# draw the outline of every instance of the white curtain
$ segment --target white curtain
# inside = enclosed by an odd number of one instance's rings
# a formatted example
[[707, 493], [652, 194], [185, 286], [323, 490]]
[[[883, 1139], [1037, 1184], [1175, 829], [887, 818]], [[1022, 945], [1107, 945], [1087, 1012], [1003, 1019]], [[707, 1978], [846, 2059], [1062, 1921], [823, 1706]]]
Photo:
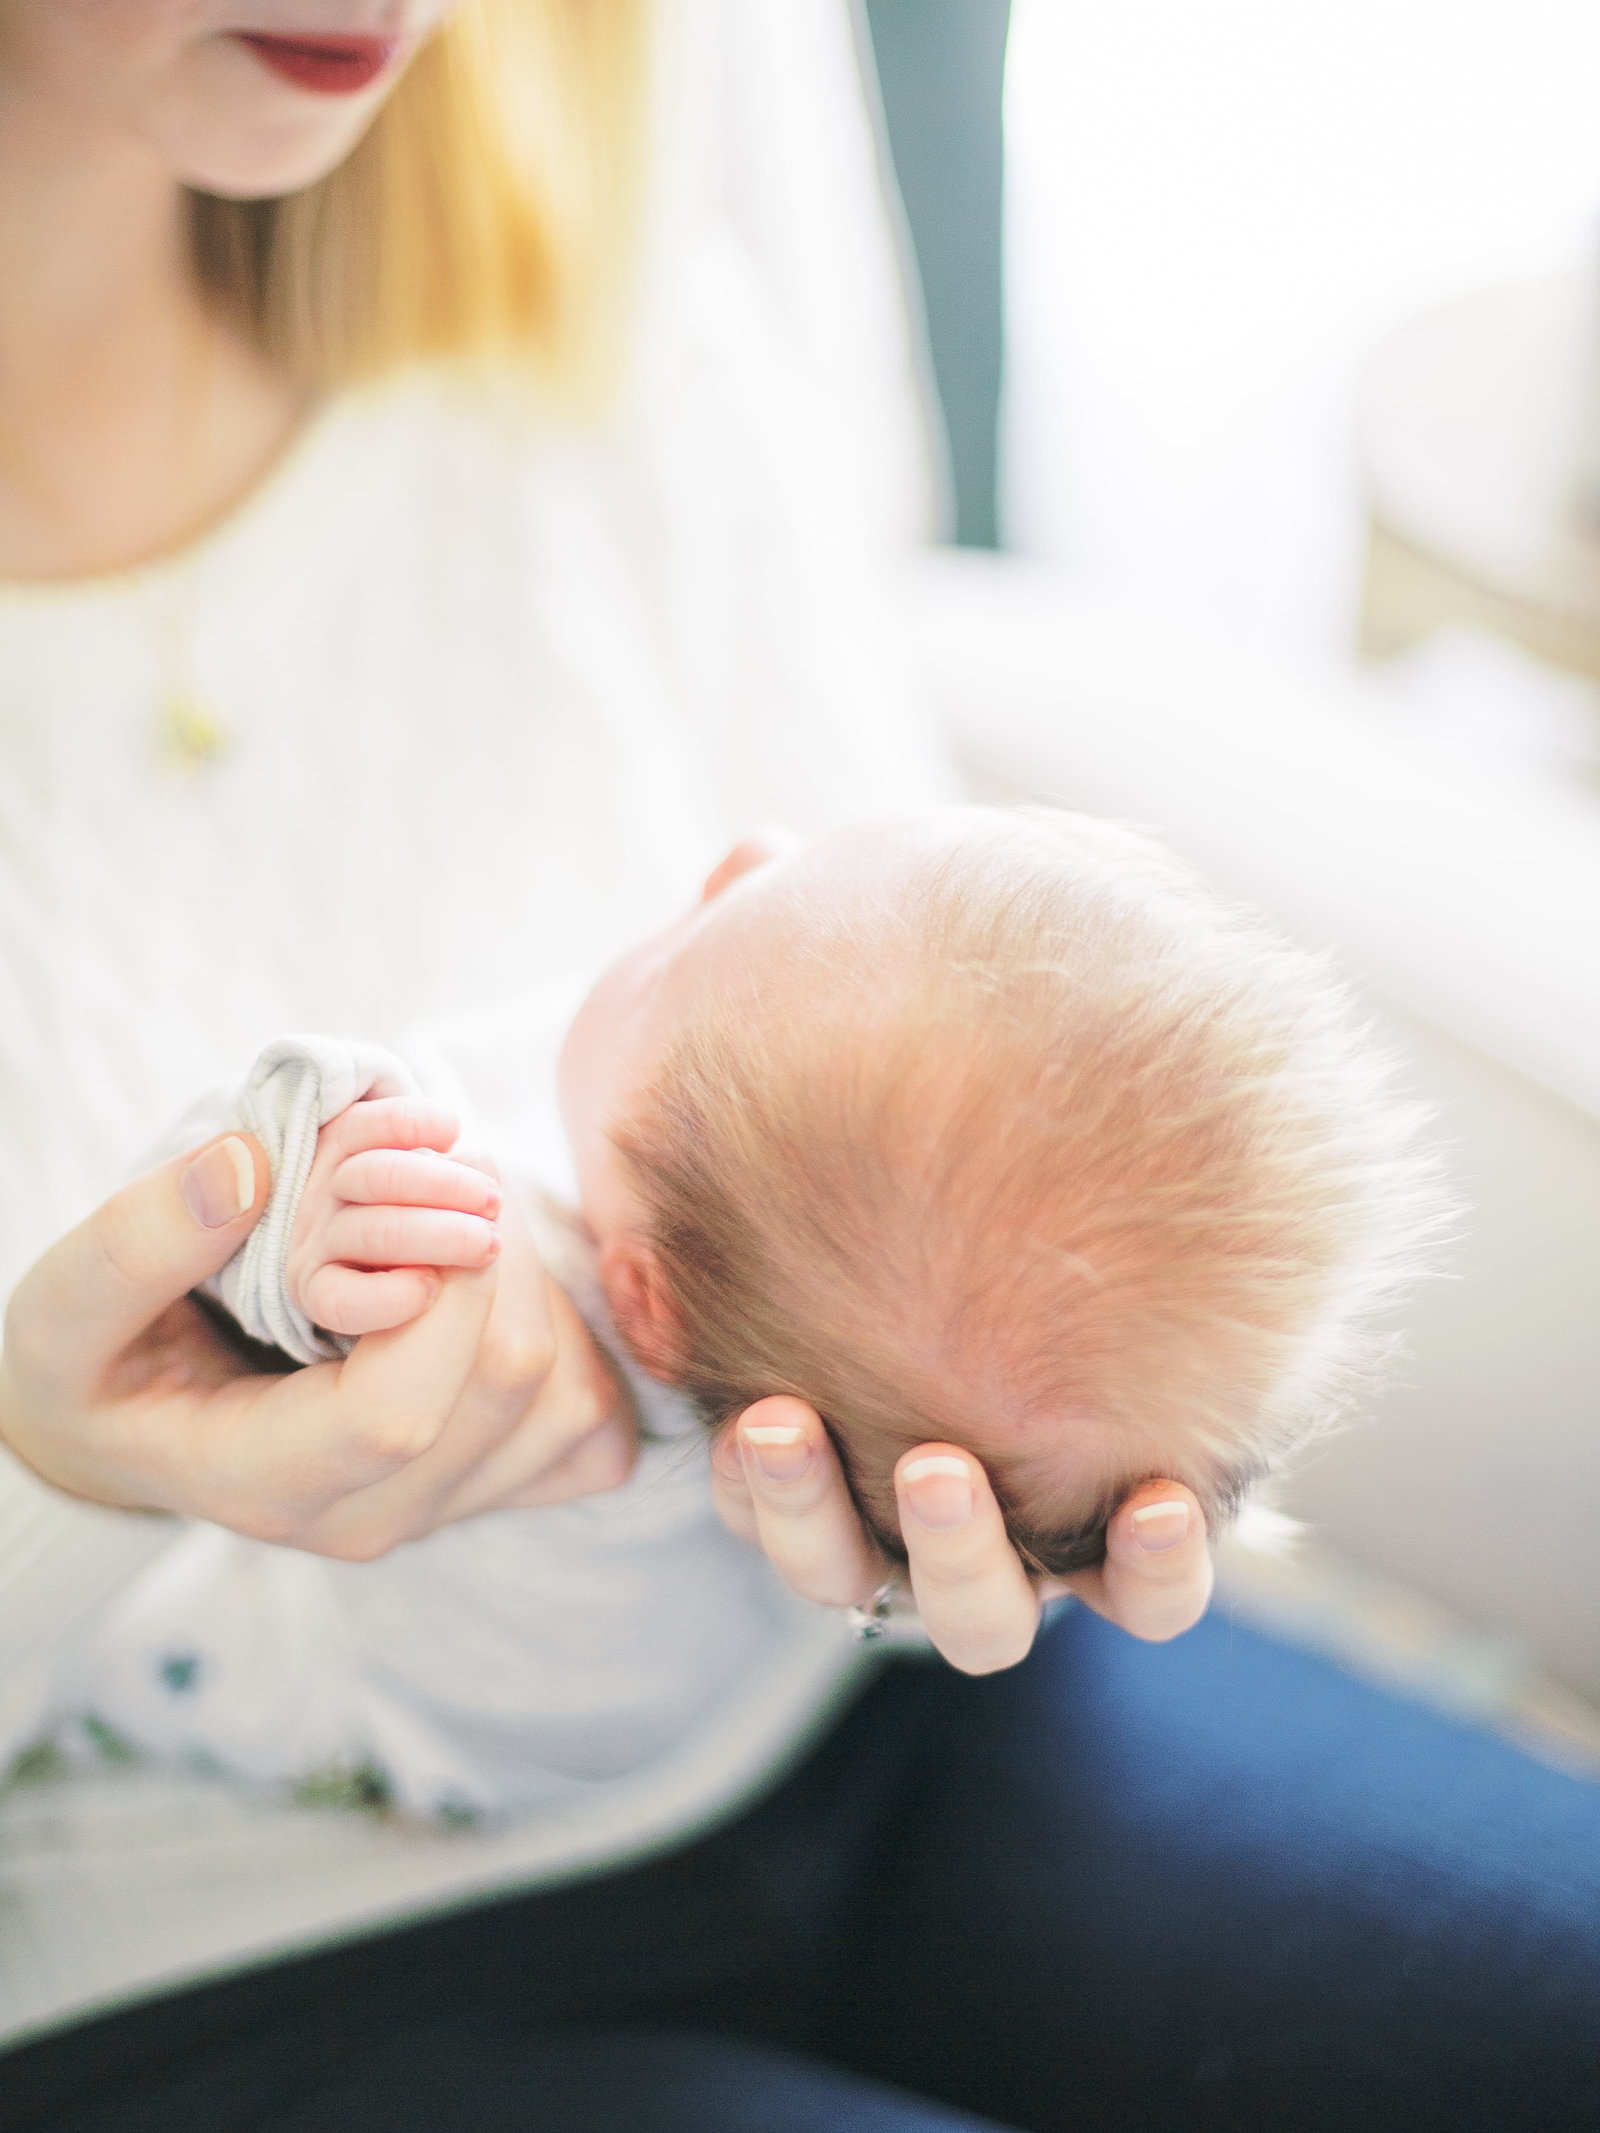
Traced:
[[[761, 275], [779, 343], [806, 368], [808, 389], [823, 398], [852, 491], [840, 509], [883, 511], [890, 539], [922, 539], [934, 528], [942, 507], [942, 468], [928, 416], [928, 372], [897, 196], [883, 164], [875, 124], [875, 88], [864, 81], [852, 0], [663, 0], [660, 79], [661, 153], [658, 171], [664, 214], [697, 229], [719, 218]], [[670, 242], [662, 250], [669, 284], [674, 272]]]

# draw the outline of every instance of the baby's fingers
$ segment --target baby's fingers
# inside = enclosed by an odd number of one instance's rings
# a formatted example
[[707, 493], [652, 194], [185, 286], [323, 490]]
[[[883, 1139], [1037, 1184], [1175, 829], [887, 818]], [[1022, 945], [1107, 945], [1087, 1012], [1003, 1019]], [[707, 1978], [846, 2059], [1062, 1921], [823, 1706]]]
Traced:
[[331, 1263], [318, 1268], [306, 1282], [301, 1305], [317, 1327], [352, 1338], [397, 1328], [420, 1316], [438, 1294], [441, 1276], [425, 1267], [370, 1271]]
[[460, 1125], [453, 1112], [414, 1096], [359, 1100], [325, 1126], [318, 1145], [344, 1157], [369, 1149], [432, 1149], [445, 1154], [455, 1145]]
[[337, 1198], [357, 1204], [426, 1207], [475, 1215], [491, 1221], [500, 1212], [501, 1196], [497, 1182], [481, 1170], [432, 1151], [379, 1148], [351, 1155], [338, 1165], [327, 1182]]
[[950, 1663], [966, 1673], [983, 1674], [1011, 1666], [1027, 1655], [1037, 1630], [1040, 1601], [1005, 1530], [1004, 1522], [981, 1464], [956, 1446], [928, 1443], [902, 1456], [894, 1471], [902, 1534], [908, 1551], [911, 1583], [922, 1623], [932, 1642]]
[[345, 1205], [334, 1211], [320, 1236], [320, 1259], [363, 1268], [437, 1267], [484, 1268], [496, 1257], [500, 1246], [494, 1224], [476, 1216], [428, 1207]]

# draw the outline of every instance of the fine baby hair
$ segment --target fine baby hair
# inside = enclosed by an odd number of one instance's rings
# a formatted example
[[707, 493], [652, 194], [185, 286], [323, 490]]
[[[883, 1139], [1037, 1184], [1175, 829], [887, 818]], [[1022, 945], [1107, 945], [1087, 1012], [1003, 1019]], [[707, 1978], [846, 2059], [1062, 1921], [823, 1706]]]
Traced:
[[[677, 1327], [672, 1376], [716, 1422], [766, 1394], [792, 1392], [815, 1404], [836, 1441], [865, 1517], [898, 1556], [892, 1468], [900, 1452], [929, 1438], [963, 1443], [987, 1464], [1014, 1540], [1035, 1568], [1062, 1573], [1099, 1559], [1107, 1517], [1132, 1485], [1153, 1474], [1186, 1480], [1218, 1522], [1256, 1479], [1344, 1410], [1383, 1344], [1371, 1326], [1440, 1224], [1440, 1200], [1415, 1109], [1391, 1093], [1389, 1070], [1326, 965], [1210, 892], [1168, 853], [1130, 830], [1056, 810], [951, 809], [891, 839], [871, 825], [816, 846], [815, 882], [736, 984], [679, 1027], [614, 1137], [637, 1186]], [[854, 845], [837, 890], [821, 860]]]

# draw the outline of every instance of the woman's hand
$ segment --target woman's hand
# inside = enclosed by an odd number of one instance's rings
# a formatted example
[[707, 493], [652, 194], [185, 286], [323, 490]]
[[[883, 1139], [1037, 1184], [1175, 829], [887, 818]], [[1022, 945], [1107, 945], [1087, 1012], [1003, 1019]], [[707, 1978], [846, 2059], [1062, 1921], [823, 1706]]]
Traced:
[[[1174, 1482], [1147, 1481], [1120, 1506], [1108, 1528], [1106, 1561], [1095, 1569], [1056, 1580], [1032, 1580], [1007, 1538], [1002, 1517], [980, 1462], [958, 1446], [929, 1443], [901, 1456], [895, 1474], [901, 1526], [910, 1559], [910, 1584], [924, 1628], [937, 1649], [960, 1670], [979, 1675], [1016, 1664], [1031, 1648], [1044, 1600], [1067, 1592], [1138, 1638], [1160, 1642], [1184, 1632], [1205, 1613], [1213, 1576], [1200, 1505], [1189, 1490]], [[758, 1402], [720, 1434], [712, 1458], [719, 1511], [734, 1530], [762, 1547], [790, 1587], [824, 1606], [863, 1604], [891, 1571], [858, 1518], [831, 1442], [816, 1413], [798, 1399], [782, 1396]]]
[[531, 1238], [510, 1208], [502, 1215], [500, 1259], [483, 1271], [446, 1273], [432, 1306], [407, 1326], [366, 1337], [346, 1361], [283, 1374], [256, 1375], [188, 1293], [233, 1255], [259, 1215], [269, 1188], [266, 1161], [255, 1141], [235, 1133], [161, 1167], [121, 1191], [38, 1261], [13, 1296], [0, 1363], [0, 1437], [48, 1482], [101, 1503], [197, 1515], [251, 1536], [358, 1561], [478, 1511], [565, 1500], [614, 1486], [630, 1472], [635, 1450], [633, 1414], [564, 1295], [543, 1276]]

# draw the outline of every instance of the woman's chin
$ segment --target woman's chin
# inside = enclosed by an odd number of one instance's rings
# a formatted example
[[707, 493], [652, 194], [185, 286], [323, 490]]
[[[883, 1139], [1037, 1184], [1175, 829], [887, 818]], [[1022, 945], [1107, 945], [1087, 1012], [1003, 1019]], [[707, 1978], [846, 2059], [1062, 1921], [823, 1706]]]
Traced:
[[347, 156], [381, 107], [394, 76], [358, 96], [317, 96], [278, 78], [233, 38], [208, 39], [185, 70], [184, 94], [153, 114], [147, 130], [181, 181], [196, 190], [233, 199], [272, 198], [299, 191], [323, 178]]
[[333, 131], [326, 119], [302, 125], [280, 120], [247, 128], [237, 124], [217, 128], [215, 137], [163, 143], [181, 182], [194, 190], [230, 199], [248, 200], [280, 197], [311, 187], [345, 159], [376, 112], [370, 104], [358, 111], [340, 111], [340, 125]]

